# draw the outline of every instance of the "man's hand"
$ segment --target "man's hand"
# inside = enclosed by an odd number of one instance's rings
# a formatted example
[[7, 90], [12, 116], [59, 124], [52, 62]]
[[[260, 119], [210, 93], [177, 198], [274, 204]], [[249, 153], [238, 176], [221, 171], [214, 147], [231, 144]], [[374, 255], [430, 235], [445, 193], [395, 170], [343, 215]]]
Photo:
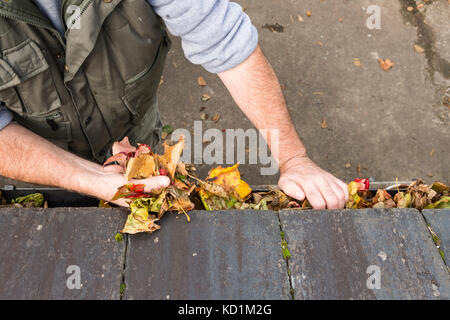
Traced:
[[[165, 176], [158, 176], [152, 177], [145, 179], [133, 180], [127, 181], [124, 174], [120, 172], [121, 168], [120, 166], [113, 165], [104, 167], [102, 173], [100, 173], [100, 178], [101, 182], [104, 186], [104, 188], [101, 188], [100, 193], [96, 196], [107, 201], [112, 199], [116, 193], [118, 188], [126, 184], [144, 184], [145, 186], [144, 191], [147, 192], [158, 190], [170, 186], [170, 181], [169, 177]], [[123, 206], [127, 206], [127, 199], [122, 198], [118, 200], [111, 202], [117, 205]]]
[[[135, 181], [126, 181], [125, 175], [110, 167], [104, 168], [100, 165], [81, 158], [58, 147], [19, 125], [13, 123], [0, 130], [0, 175], [27, 182], [59, 187], [95, 197], [108, 201], [112, 199], [119, 187], [128, 183], [146, 184], [146, 191], [167, 187], [170, 182], [169, 177], [161, 176]], [[126, 201], [122, 199], [113, 203], [126, 206]]]
[[343, 208], [348, 200], [348, 196], [347, 185], [329, 173], [323, 170], [314, 163], [305, 155], [292, 158], [282, 165], [280, 169], [280, 178], [278, 183], [281, 189], [288, 195], [299, 200], [304, 200], [306, 197], [314, 209], [338, 209]]

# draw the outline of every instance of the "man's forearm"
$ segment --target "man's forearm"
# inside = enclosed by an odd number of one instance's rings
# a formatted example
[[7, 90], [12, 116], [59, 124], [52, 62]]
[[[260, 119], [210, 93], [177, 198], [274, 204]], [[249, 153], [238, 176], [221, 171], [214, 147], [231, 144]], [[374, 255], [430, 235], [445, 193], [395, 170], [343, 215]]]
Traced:
[[93, 195], [97, 195], [91, 186], [95, 185], [93, 180], [97, 177], [103, 168], [99, 165], [88, 161], [74, 155], [56, 146], [19, 125], [12, 123], [0, 131], [0, 174], [10, 178], [27, 182], [60, 187], [82, 193]]
[[300, 140], [293, 124], [286, 106], [279, 82], [270, 64], [267, 60], [258, 46], [254, 52], [242, 63], [236, 67], [227, 71], [218, 74], [237, 104], [257, 129], [268, 129], [269, 134], [267, 142], [273, 152], [273, 146], [271, 146], [270, 129], [279, 129], [279, 155], [274, 155], [281, 167], [286, 161], [295, 156], [306, 154], [305, 148]]

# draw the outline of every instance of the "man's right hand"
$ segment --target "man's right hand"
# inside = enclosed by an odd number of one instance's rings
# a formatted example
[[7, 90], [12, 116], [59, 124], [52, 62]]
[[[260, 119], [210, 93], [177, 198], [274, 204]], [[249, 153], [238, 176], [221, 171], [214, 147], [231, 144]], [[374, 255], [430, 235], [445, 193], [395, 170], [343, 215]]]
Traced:
[[[124, 174], [119, 172], [115, 169], [120, 166], [108, 166], [103, 168], [103, 172], [100, 174], [99, 181], [101, 185], [99, 187], [100, 193], [96, 196], [101, 199], [108, 201], [112, 199], [120, 187], [126, 184], [145, 184], [144, 192], [148, 192], [164, 188], [170, 186], [170, 181], [169, 177], [165, 176], [158, 176], [152, 177], [145, 179], [133, 180], [127, 181]], [[111, 202], [117, 205], [124, 206], [128, 206], [127, 199], [121, 199]]]
[[[128, 183], [146, 184], [146, 191], [166, 187], [170, 184], [169, 178], [162, 176], [136, 181], [127, 181], [123, 173], [114, 172], [113, 168], [104, 169], [103, 166], [86, 160], [60, 148], [16, 123], [11, 123], [0, 131], [0, 175], [13, 179], [31, 183], [58, 187], [110, 201], [116, 193], [118, 188]], [[127, 202], [123, 199], [113, 203], [125, 206]]]

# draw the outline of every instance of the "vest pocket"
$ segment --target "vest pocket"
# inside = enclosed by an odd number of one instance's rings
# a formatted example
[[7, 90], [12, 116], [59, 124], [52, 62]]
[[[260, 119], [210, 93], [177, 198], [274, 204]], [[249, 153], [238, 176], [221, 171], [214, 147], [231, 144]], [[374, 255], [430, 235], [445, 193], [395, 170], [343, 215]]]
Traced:
[[7, 108], [13, 111], [15, 120], [25, 127], [39, 135], [56, 143], [71, 141], [71, 130], [70, 123], [64, 116], [61, 109], [61, 102], [53, 80], [49, 65], [46, 60], [42, 51], [31, 39], [27, 39], [15, 47], [1, 51], [2, 55], [0, 59], [0, 101], [4, 102]]
[[38, 116], [48, 113], [61, 107], [61, 102], [59, 97], [47, 62], [42, 51], [30, 38], [14, 47], [2, 51], [2, 58], [0, 62], [0, 100], [4, 102], [7, 107], [19, 115]]
[[64, 120], [64, 117], [60, 109], [50, 111], [49, 113], [30, 117], [26, 116], [20, 117], [15, 117], [16, 121], [23, 126], [29, 129], [38, 135], [44, 138], [49, 140], [55, 144], [65, 149], [69, 148], [68, 147], [68, 142], [72, 141], [71, 132], [71, 122]]
[[133, 78], [126, 82], [125, 89], [125, 94], [122, 99], [124, 103], [133, 116], [131, 120], [135, 123], [139, 123], [144, 115], [147, 113], [152, 112], [152, 109], [156, 108], [154, 101], [162, 72], [169, 45], [169, 41], [163, 33], [159, 47], [156, 54], [156, 57], [152, 65], [146, 68]]

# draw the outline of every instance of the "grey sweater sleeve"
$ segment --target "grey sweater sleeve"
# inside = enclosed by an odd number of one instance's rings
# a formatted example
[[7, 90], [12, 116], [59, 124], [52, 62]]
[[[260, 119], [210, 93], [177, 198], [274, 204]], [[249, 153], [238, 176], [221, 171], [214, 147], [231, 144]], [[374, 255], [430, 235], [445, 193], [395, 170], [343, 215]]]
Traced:
[[186, 58], [195, 64], [201, 64], [208, 72], [216, 73], [228, 70], [243, 62], [256, 48], [258, 41], [258, 34], [256, 29], [252, 24], [248, 15], [244, 13], [239, 4], [225, 0], [148, 0], [157, 14], [161, 16], [170, 32], [174, 35], [181, 37], [183, 50]]
[[12, 120], [12, 113], [2, 104], [0, 104], [0, 130], [1, 130], [9, 124]]

